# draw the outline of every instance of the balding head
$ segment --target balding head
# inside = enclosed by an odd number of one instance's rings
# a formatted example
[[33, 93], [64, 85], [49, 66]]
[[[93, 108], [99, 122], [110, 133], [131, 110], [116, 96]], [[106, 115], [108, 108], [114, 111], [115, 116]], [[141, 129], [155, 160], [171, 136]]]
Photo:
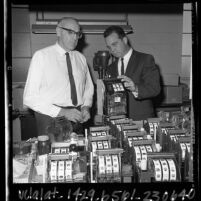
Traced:
[[65, 49], [67, 51], [73, 50], [77, 45], [78, 40], [80, 37], [80, 26], [77, 19], [70, 17], [67, 17], [63, 18], [58, 22], [56, 30], [59, 45]]
[[77, 19], [70, 17], [65, 17], [60, 20], [59, 21], [57, 25], [58, 26], [64, 27], [72, 24], [75, 25], [77, 25], [79, 28], [79, 24]]

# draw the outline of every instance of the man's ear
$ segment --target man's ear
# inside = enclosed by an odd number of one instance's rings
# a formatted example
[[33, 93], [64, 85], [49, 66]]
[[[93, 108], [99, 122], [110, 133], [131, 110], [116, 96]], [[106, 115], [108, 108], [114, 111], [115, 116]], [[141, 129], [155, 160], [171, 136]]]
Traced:
[[123, 39], [124, 43], [127, 44], [128, 44], [128, 38], [125, 36]]
[[56, 33], [57, 37], [60, 37], [61, 33], [61, 29], [58, 27], [56, 27]]

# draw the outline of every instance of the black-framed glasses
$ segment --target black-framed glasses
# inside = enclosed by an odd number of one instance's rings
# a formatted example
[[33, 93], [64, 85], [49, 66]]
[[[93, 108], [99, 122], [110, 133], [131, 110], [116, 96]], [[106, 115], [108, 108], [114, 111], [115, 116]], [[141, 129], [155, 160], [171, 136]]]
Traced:
[[66, 28], [58, 26], [60, 28], [66, 31], [71, 35], [73, 34], [77, 36], [76, 37], [80, 39], [82, 36], [82, 32], [81, 31], [77, 32], [71, 29]]

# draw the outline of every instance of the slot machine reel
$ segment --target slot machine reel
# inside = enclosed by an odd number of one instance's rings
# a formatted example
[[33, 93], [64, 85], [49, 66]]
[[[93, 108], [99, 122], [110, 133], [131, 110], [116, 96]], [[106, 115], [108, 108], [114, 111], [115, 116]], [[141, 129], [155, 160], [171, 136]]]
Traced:
[[98, 183], [111, 183], [115, 182], [120, 183], [121, 181], [122, 172], [121, 155], [123, 153], [123, 149], [116, 148], [116, 149], [101, 150], [97, 150], [96, 153], [97, 154], [96, 161], [96, 167], [95, 165], [96, 171], [95, 169], [96, 174], [95, 179], [97, 184]]
[[106, 135], [108, 136], [94, 137], [89, 137], [89, 146], [90, 144], [89, 150], [91, 150], [94, 154], [95, 155], [96, 150], [109, 149], [111, 148], [111, 140], [114, 138], [110, 135]]
[[89, 150], [91, 150], [95, 156], [95, 150], [98, 149], [106, 149], [116, 147], [117, 143], [116, 142], [116, 138], [114, 136], [110, 135], [111, 129], [109, 125], [105, 126], [91, 127], [89, 129]]
[[138, 173], [141, 166], [145, 165], [147, 160], [147, 153], [152, 152], [156, 152], [157, 150], [155, 145], [155, 141], [152, 139], [143, 139], [139, 140], [133, 139], [133, 134], [131, 140], [131, 142], [129, 146], [128, 147], [129, 141], [127, 138], [128, 143], [127, 144], [127, 148], [124, 148], [125, 152], [123, 154], [123, 159], [122, 159], [124, 162], [126, 157], [127, 159], [129, 155], [129, 159], [131, 165], [132, 164], [133, 167], [134, 177], [133, 179], [135, 183], [136, 182], [138, 181]]
[[181, 176], [182, 181], [188, 181], [189, 177], [189, 163], [191, 151], [191, 137], [189, 136], [184, 136], [180, 135], [174, 136], [169, 135], [170, 147], [172, 148], [168, 151], [174, 151], [176, 158], [177, 161], [180, 168]]
[[172, 153], [162, 153], [150, 152], [148, 153], [147, 154], [147, 161], [146, 168], [142, 169], [138, 169], [138, 182], [142, 183], [145, 182], [145, 183], [148, 182], [177, 182], [181, 181], [181, 176], [179, 167], [175, 158], [175, 155]]
[[106, 125], [107, 126], [98, 126], [90, 127], [89, 130], [89, 135], [93, 137], [97, 137], [109, 135], [109, 133], [110, 127]]
[[88, 146], [89, 144], [90, 158], [90, 174], [91, 182], [94, 183], [95, 181], [96, 175], [96, 171], [95, 173], [96, 168], [95, 168], [97, 156], [96, 153], [97, 150], [108, 150], [112, 148], [112, 142], [114, 139], [114, 137], [110, 135], [110, 128], [107, 124], [107, 126], [102, 126], [90, 127], [89, 130], [89, 138], [88, 136], [89, 141]]
[[47, 170], [48, 174], [48, 183], [62, 183], [83, 182], [87, 182], [87, 154], [79, 154], [76, 158], [71, 155], [69, 153], [65, 154], [49, 154], [48, 157], [48, 166]]
[[53, 142], [51, 145], [51, 152], [48, 156], [48, 179], [49, 183], [57, 183], [86, 182], [87, 180], [87, 163], [89, 156], [88, 152], [86, 150], [86, 145], [85, 138], [74, 133], [71, 133], [71, 136], [68, 141], [64, 142]]
[[147, 160], [147, 153], [157, 152], [156, 146], [155, 145], [155, 141], [151, 139], [147, 140], [148, 139], [138, 140], [137, 141], [132, 139], [132, 143], [131, 147], [133, 151], [134, 161], [133, 159], [134, 164], [138, 167], [141, 167], [141, 161], [143, 160]]

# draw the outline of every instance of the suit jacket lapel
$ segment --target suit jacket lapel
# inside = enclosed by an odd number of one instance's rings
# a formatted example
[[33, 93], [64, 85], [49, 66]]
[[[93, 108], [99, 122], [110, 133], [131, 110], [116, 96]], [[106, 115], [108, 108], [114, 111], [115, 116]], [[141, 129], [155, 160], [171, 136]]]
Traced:
[[111, 73], [112, 77], [117, 77], [118, 75], [118, 60], [116, 60], [111, 66]]
[[134, 74], [135, 71], [137, 67], [137, 59], [136, 55], [137, 53], [134, 49], [129, 60], [128, 65], [126, 70], [125, 75], [129, 77]]

